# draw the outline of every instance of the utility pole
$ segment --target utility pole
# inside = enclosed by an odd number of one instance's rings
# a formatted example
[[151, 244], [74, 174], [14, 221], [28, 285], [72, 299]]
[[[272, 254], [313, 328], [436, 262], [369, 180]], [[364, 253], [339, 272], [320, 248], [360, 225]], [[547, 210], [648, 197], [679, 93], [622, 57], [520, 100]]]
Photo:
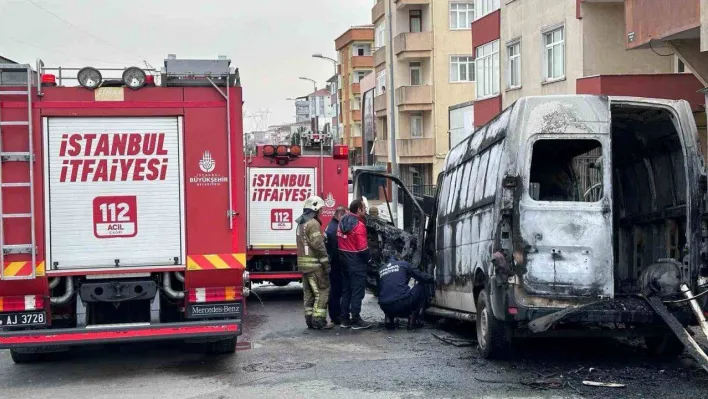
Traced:
[[[400, 178], [396, 150], [396, 121], [397, 113], [395, 97], [395, 80], [394, 78], [395, 64], [393, 44], [392, 1], [388, 0], [387, 18], [389, 38], [387, 46], [390, 60], [389, 70], [390, 82], [390, 87], [388, 90], [390, 96], [389, 111], [389, 117], [391, 121], [391, 128], [389, 132], [389, 157], [391, 164], [391, 173]], [[393, 204], [392, 207], [392, 219], [394, 226], [398, 226], [398, 187], [392, 187], [392, 191], [391, 195]]]

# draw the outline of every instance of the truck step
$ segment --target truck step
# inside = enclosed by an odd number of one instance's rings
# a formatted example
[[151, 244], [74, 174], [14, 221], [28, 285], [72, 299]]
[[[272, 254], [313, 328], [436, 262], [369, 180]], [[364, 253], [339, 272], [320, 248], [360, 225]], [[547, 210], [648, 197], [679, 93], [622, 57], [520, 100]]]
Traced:
[[32, 214], [28, 213], [4, 213], [6, 214], [2, 214], [2, 218], [6, 219], [15, 218], [30, 218]]
[[28, 182], [21, 182], [19, 183], [4, 183], [0, 184], [0, 187], [6, 188], [25, 187], [29, 187], [32, 185]]
[[33, 158], [31, 153], [27, 152], [4, 152], [0, 154], [0, 161], [5, 162], [26, 162]]
[[16, 244], [14, 245], [3, 245], [2, 250], [4, 255], [19, 254], [32, 254], [33, 244]]

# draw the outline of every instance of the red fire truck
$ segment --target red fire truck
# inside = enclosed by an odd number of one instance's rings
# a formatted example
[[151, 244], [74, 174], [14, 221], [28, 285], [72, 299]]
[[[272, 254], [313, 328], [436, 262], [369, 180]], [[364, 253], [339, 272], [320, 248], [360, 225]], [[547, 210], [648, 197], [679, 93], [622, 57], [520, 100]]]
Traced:
[[[110, 71], [91, 68], [74, 69], [79, 84], [68, 88], [66, 74], [72, 68], [45, 68], [40, 60], [34, 70], [28, 65], [0, 64], [0, 273], [0, 349], [10, 348], [14, 362], [36, 361], [42, 352], [62, 350], [82, 344], [181, 339], [205, 343], [211, 352], [234, 352], [245, 304], [246, 212], [242, 194], [245, 189], [245, 159], [242, 146], [242, 91], [238, 72], [224, 56], [216, 60], [182, 60], [170, 55], [159, 73], [134, 67]], [[120, 74], [120, 78], [107, 78], [107, 73]]]
[[334, 145], [331, 154], [313, 150], [313, 155], [304, 154], [299, 146], [267, 145], [258, 147], [256, 155], [247, 158], [247, 184], [248, 230], [247, 267], [252, 283], [270, 282], [280, 287], [302, 278], [297, 269], [296, 251], [295, 220], [301, 215], [304, 201], [311, 195], [320, 195], [325, 201], [325, 207], [321, 212], [321, 217], [323, 230], [331, 220], [336, 207], [340, 205], [347, 206], [348, 147], [343, 145]]

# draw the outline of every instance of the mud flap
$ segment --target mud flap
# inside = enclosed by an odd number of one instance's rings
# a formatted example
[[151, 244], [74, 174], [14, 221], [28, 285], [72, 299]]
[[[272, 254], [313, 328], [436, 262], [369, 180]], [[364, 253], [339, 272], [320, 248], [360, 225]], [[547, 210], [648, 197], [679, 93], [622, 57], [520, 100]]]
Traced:
[[557, 312], [544, 316], [535, 319], [528, 324], [528, 328], [534, 333], [538, 333], [546, 331], [556, 323], [569, 316], [576, 313], [581, 312], [585, 309], [602, 301], [596, 301], [580, 306], [571, 306]]
[[648, 297], [645, 298], [654, 311], [664, 320], [669, 328], [673, 331], [676, 336], [684, 345], [689, 354], [693, 357], [704, 370], [708, 371], [708, 357], [687, 331], [671, 313], [658, 297]]

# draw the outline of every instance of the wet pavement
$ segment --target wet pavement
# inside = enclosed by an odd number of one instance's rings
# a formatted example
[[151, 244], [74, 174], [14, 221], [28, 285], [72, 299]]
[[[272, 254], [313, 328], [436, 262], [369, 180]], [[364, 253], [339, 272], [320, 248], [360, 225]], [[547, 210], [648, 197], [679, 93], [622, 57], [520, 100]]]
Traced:
[[[252, 296], [249, 300], [244, 332], [235, 355], [209, 356], [199, 352], [199, 347], [184, 347], [173, 343], [93, 347], [83, 348], [68, 355], [58, 355], [40, 364], [14, 365], [8, 351], [0, 351], [0, 398], [218, 398], [406, 398], [410, 397], [511, 398], [700, 398], [708, 396], [708, 376], [686, 357], [668, 362], [660, 362], [648, 356], [640, 342], [611, 340], [536, 340], [525, 343], [514, 361], [493, 362], [480, 359], [476, 347], [446, 344], [432, 334], [474, 340], [473, 326], [454, 323], [427, 327], [413, 332], [402, 329], [391, 332], [379, 327], [361, 331], [342, 330], [314, 331], [305, 329], [301, 309], [302, 290], [296, 283], [284, 288], [266, 286], [256, 289], [264, 304]], [[374, 298], [367, 296], [363, 315], [371, 321], [380, 322], [384, 319]], [[584, 386], [583, 380], [621, 383], [625, 388], [603, 388]]]

